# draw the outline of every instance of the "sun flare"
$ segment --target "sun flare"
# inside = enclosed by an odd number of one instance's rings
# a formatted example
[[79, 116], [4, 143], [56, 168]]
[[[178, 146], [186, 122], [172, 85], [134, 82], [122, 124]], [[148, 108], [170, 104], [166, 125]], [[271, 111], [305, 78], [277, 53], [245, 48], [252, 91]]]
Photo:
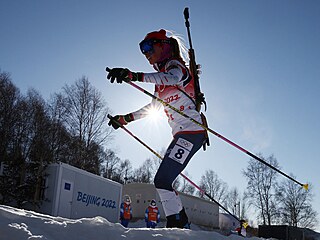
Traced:
[[160, 110], [153, 107], [152, 106], [149, 110], [148, 108], [148, 117], [151, 121], [156, 122], [158, 122], [160, 120], [161, 116], [161, 112]]

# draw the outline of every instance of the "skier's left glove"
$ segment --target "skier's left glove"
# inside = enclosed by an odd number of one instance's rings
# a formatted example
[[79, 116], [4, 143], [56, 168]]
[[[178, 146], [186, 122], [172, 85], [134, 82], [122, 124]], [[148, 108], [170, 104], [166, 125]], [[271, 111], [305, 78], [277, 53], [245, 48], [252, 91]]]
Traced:
[[129, 69], [125, 68], [113, 68], [111, 69], [107, 67], [106, 70], [108, 73], [107, 78], [109, 81], [109, 78], [112, 84], [116, 79], [117, 84], [118, 83], [134, 81], [143, 81], [143, 76], [144, 74], [140, 72], [131, 72]]
[[109, 121], [108, 125], [113, 127], [114, 129], [118, 129], [120, 127], [124, 125], [126, 125], [130, 122], [134, 120], [133, 114], [131, 113], [124, 115], [117, 115], [113, 117], [110, 117], [110, 121]]

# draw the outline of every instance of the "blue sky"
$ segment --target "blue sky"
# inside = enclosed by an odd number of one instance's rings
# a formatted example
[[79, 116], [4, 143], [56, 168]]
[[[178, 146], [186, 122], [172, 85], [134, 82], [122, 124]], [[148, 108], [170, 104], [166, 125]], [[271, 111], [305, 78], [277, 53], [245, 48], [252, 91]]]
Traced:
[[[31, 87], [39, 91], [46, 100], [55, 92], [59, 92], [65, 84], [72, 84], [84, 75], [88, 77], [93, 86], [100, 90], [114, 114], [124, 114], [135, 110], [148, 103], [151, 99], [127, 84], [113, 85], [105, 80], [105, 67], [126, 67], [134, 71], [152, 72], [153, 70], [139, 50], [138, 44], [148, 32], [163, 28], [175, 31], [187, 39], [183, 15], [184, 8], [189, 6], [192, 39], [197, 61], [202, 65], [201, 87], [206, 97], [208, 109], [206, 114], [211, 128], [253, 153], [261, 153], [266, 157], [274, 154], [284, 172], [294, 174], [300, 182], [311, 182], [314, 187], [314, 206], [320, 215], [320, 178], [319, 174], [320, 156], [320, 109], [319, 105], [320, 75], [320, 1], [273, 0], [267, 1], [232, 0], [210, 1], [96, 1], [85, 1], [1, 0], [0, 5], [0, 27], [1, 31], [0, 46], [0, 69], [10, 73], [15, 84], [24, 93]], [[245, 188], [246, 182], [241, 172], [247, 165], [249, 157], [216, 137], [211, 135], [212, 146], [205, 152], [201, 151], [193, 158], [186, 171], [196, 183], [207, 169], [212, 169], [231, 187]], [[159, 121], [142, 120], [129, 124], [127, 128], [156, 150], [160, 150], [168, 145], [171, 139], [171, 132], [163, 114]], [[119, 130], [115, 133], [115, 140], [112, 145], [122, 159], [130, 159], [134, 167], [139, 167], [151, 154], [123, 131]], [[143, 87], [152, 92], [153, 85], [143, 84]]]

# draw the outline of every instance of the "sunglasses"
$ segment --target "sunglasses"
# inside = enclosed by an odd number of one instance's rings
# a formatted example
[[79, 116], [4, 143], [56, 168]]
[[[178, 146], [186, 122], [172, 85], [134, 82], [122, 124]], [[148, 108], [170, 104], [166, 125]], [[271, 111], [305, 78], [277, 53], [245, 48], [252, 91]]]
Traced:
[[145, 40], [144, 40], [139, 43], [140, 49], [143, 54], [147, 54], [145, 53], [151, 52], [153, 51], [153, 47], [155, 43], [166, 43], [170, 44], [170, 40], [152, 39], [147, 39]]

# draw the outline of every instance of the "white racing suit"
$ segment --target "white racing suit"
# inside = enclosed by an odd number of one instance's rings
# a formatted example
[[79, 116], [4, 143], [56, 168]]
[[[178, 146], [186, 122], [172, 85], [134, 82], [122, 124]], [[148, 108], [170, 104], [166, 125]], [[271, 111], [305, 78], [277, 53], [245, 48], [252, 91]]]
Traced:
[[[172, 129], [172, 133], [174, 138], [170, 144], [167, 150], [163, 160], [155, 176], [154, 183], [160, 197], [163, 206], [164, 212], [167, 217], [173, 215], [178, 214], [183, 208], [179, 195], [174, 190], [172, 186], [173, 182], [186, 166], [195, 152], [199, 150], [205, 141], [205, 130], [200, 126], [194, 123], [185, 117], [165, 105], [164, 110], [168, 118], [168, 123]], [[200, 114], [196, 109], [194, 98], [194, 87], [193, 80], [190, 76], [189, 71], [183, 63], [175, 59], [170, 59], [159, 65], [155, 63], [154, 68], [159, 72], [153, 73], [144, 73], [143, 82], [155, 84], [155, 90], [154, 95], [195, 120], [202, 123]], [[137, 111], [132, 113], [135, 120], [146, 116], [147, 112], [150, 107], [160, 107], [161, 103], [153, 99], [151, 103]]]

